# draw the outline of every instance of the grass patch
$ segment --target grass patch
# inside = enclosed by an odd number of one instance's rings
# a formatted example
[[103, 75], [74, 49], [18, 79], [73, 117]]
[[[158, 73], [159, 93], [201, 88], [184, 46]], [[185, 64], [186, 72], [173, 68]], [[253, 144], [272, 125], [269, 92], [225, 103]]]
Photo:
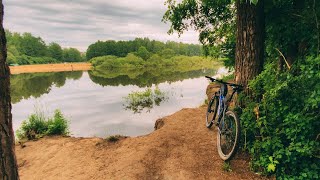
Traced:
[[17, 137], [19, 140], [26, 139], [31, 140], [40, 138], [44, 136], [61, 135], [68, 135], [69, 133], [69, 125], [68, 121], [61, 112], [60, 110], [55, 110], [54, 115], [53, 117], [46, 117], [43, 111], [37, 110], [35, 113], [31, 114], [27, 120], [23, 121], [21, 126], [16, 132]]
[[230, 162], [227, 162], [225, 161], [222, 166], [222, 170], [226, 172], [231, 172], [232, 171], [231, 167]]
[[230, 73], [232, 74], [227, 75], [222, 78], [222, 80], [228, 82], [226, 81], [234, 80], [234, 73]]
[[116, 142], [120, 140], [120, 139], [127, 138], [127, 136], [117, 135], [112, 135], [108, 137], [105, 139], [105, 140], [109, 142]]

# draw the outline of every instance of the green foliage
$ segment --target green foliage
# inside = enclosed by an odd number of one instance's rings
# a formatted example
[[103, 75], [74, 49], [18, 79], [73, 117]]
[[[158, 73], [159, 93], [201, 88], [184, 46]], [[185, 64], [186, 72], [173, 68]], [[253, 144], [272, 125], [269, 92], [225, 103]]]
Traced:
[[137, 85], [140, 87], [152, 86], [152, 84], [158, 84], [162, 82], [173, 82], [187, 78], [195, 78], [210, 74], [214, 75], [216, 71], [221, 65], [220, 61], [214, 59], [202, 57], [175, 56], [170, 59], [163, 59], [157, 55], [152, 56], [146, 61], [132, 54], [128, 54], [127, 58], [120, 58], [113, 56], [109, 56], [97, 57], [90, 60], [95, 70], [88, 72], [92, 81], [104, 86], [107, 85]]
[[27, 120], [23, 121], [21, 127], [17, 130], [16, 134], [18, 138], [18, 139], [23, 140], [21, 139], [26, 139], [30, 140], [39, 138], [48, 135], [67, 135], [69, 134], [68, 127], [69, 129], [68, 121], [63, 115], [60, 110], [55, 110], [54, 115], [52, 118], [47, 118], [44, 113], [43, 111], [38, 110], [33, 114], [31, 114]]
[[68, 121], [63, 115], [60, 110], [55, 110], [55, 111], [53, 119], [49, 119], [47, 123], [47, 128], [46, 135], [67, 135], [69, 133], [68, 128]]
[[232, 172], [232, 168], [231, 167], [230, 162], [228, 162], [224, 161], [222, 165], [222, 170], [226, 172]]
[[298, 56], [303, 56], [313, 54], [319, 54], [320, 49], [319, 48], [320, 28], [318, 23], [320, 19], [320, 10], [318, 1], [310, 0], [299, 1], [295, 0], [284, 0], [280, 1], [265, 1], [266, 31], [266, 51], [268, 55], [275, 59], [279, 56], [279, 54], [276, 49], [276, 48], [280, 50], [289, 60]]
[[44, 73], [28, 73], [15, 75], [11, 75], [10, 79], [11, 101], [14, 104], [19, 102], [23, 99], [27, 99], [31, 97], [35, 97], [35, 98], [39, 97], [43, 94], [45, 94], [49, 93], [53, 86], [55, 86], [60, 87], [64, 85], [67, 79], [80, 79], [83, 73], [82, 71], [72, 71], [74, 72]]
[[217, 1], [205, 0], [201, 1], [189, 0], [184, 0], [179, 2], [171, 0], [166, 0], [166, 4], [168, 8], [163, 17], [163, 22], [170, 22], [171, 26], [168, 32], [171, 35], [175, 30], [179, 35], [191, 28], [193, 28], [197, 31], [200, 32], [199, 37], [199, 41], [205, 46], [204, 50], [206, 55], [211, 55], [214, 57], [222, 57], [220, 56], [228, 57], [232, 61], [234, 61], [235, 47], [235, 6], [234, 1], [230, 0], [221, 0]]
[[48, 56], [51, 57], [60, 61], [63, 59], [63, 51], [60, 45], [56, 43], [50, 43], [48, 47]]
[[[267, 0], [262, 2], [264, 9], [265, 23], [266, 41], [265, 39], [266, 50], [266, 54], [274, 59], [279, 58], [278, 48], [290, 62], [296, 58], [307, 55], [315, 54], [319, 54], [320, 48], [320, 25], [319, 27], [320, 12], [319, 3], [314, 0], [307, 0], [303, 1], [295, 0], [277, 0], [271, 1]], [[200, 32], [199, 37], [200, 42], [204, 45], [205, 54], [215, 57], [227, 57], [229, 61], [225, 61], [227, 68], [234, 65], [236, 34], [236, 7], [235, 0], [220, 0], [216, 1], [204, 0], [200, 1], [192, 0], [185, 0], [179, 1], [167, 0], [166, 4], [168, 8], [162, 20], [171, 24], [169, 31], [170, 34], [175, 31], [181, 34], [191, 28], [195, 29], [196, 31]], [[256, 5], [259, 0], [250, 0], [250, 3]], [[240, 1], [243, 3], [249, 2], [247, 1]]]
[[320, 133], [320, 116], [319, 112], [320, 106], [320, 57], [307, 57], [309, 58], [299, 60], [288, 72], [279, 73], [274, 63], [268, 64], [263, 72], [254, 80], [250, 83], [250, 87], [256, 97], [263, 97], [260, 103], [251, 102], [243, 111], [241, 118], [241, 126], [243, 130], [244, 147], [252, 154], [253, 160], [252, 165], [254, 169], [259, 170], [267, 174], [276, 174], [277, 179], [316, 179], [320, 178], [320, 172], [319, 149], [320, 143], [317, 137]]
[[141, 113], [144, 108], [146, 108], [148, 112], [149, 111], [155, 106], [153, 105], [159, 106], [161, 102], [162, 102], [168, 99], [167, 94], [163, 92], [157, 87], [153, 90], [151, 88], [147, 88], [145, 91], [141, 92], [134, 92], [130, 93], [127, 97], [125, 97], [126, 102], [125, 109], [129, 109], [133, 111], [135, 113]]
[[129, 53], [126, 57], [106, 56], [97, 57], [90, 60], [94, 68], [101, 71], [110, 69], [121, 68], [128, 68], [132, 69], [148, 67], [157, 67], [157, 68], [173, 66], [179, 69], [184, 69], [193, 70], [205, 68], [210, 67], [215, 64], [219, 64], [216, 60], [209, 58], [195, 56], [191, 57], [187, 56], [176, 56], [169, 58], [171, 59], [166, 59], [162, 58], [157, 55], [153, 55], [145, 61], [141, 58], [136, 56], [133, 54]]
[[6, 30], [7, 46], [8, 53], [7, 62], [9, 65], [16, 64], [22, 65], [33, 64], [40, 64], [57, 63], [65, 61], [68, 62], [79, 62], [84, 60], [80, 53], [77, 49], [71, 48], [62, 50], [60, 45], [56, 43], [50, 43], [48, 47], [40, 37], [36, 37], [29, 33], [20, 34], [18, 33], [12, 33], [8, 30]]
[[64, 62], [79, 62], [83, 61], [82, 56], [81, 58], [81, 54], [77, 49], [73, 48], [66, 48], [68, 49], [63, 49], [62, 56], [64, 58], [62, 58]]
[[[265, 32], [266, 59], [269, 61], [265, 67], [265, 71], [258, 76], [250, 85], [254, 97], [249, 98], [238, 96], [245, 102], [246, 107], [243, 111], [241, 118], [242, 127], [244, 128], [243, 135], [244, 148], [250, 152], [253, 158], [252, 165], [256, 170], [262, 171], [266, 174], [275, 174], [278, 179], [320, 179], [319, 150], [319, 121], [320, 117], [319, 112], [320, 106], [319, 67], [320, 57], [314, 57], [320, 54], [320, 31], [319, 26], [320, 10], [318, 1], [312, 0], [301, 1], [297, 0], [283, 0], [269, 1], [263, 1], [263, 12], [258, 12], [264, 15], [265, 21]], [[166, 0], [168, 8], [162, 20], [171, 23], [169, 34], [175, 31], [180, 34], [192, 27], [200, 33], [199, 40], [204, 45], [206, 54], [216, 57], [228, 57], [224, 64], [230, 68], [234, 65], [235, 33], [235, 27], [236, 21], [235, 10], [243, 6], [237, 6], [234, 0], [203, 1], [189, 0], [176, 1], [172, 0]], [[283, 55], [292, 68], [287, 72], [279, 73], [275, 64]], [[239, 2], [244, 3], [251, 3], [255, 5], [261, 1], [255, 0]]]
[[136, 55], [140, 57], [144, 60], [145, 60], [149, 59], [150, 55], [150, 52], [145, 48], [147, 47], [142, 46], [140, 48], [139, 46], [138, 52], [137, 50]]
[[[138, 56], [145, 60], [149, 59], [150, 55], [158, 53], [159, 55], [165, 49], [171, 49], [174, 53], [172, 54], [191, 56], [200, 56], [202, 53], [202, 47], [199, 45], [179, 43], [175, 42], [169, 41], [165, 43], [159, 41], [151, 40], [147, 38], [137, 38], [131, 41], [115, 41], [111, 40], [103, 42], [104, 41], [98, 41], [95, 43], [90, 45], [86, 53], [86, 58], [89, 60], [96, 57], [103, 56], [111, 55], [119, 57], [125, 57], [128, 53], [132, 53], [136, 52]], [[142, 54], [139, 55], [139, 49]]]
[[206, 75], [215, 75], [218, 68], [222, 65], [213, 63], [209, 66], [206, 66], [200, 69], [196, 69], [192, 67], [190, 68], [186, 67], [182, 68], [176, 68], [175, 66], [163, 67], [148, 67], [132, 69], [125, 68], [105, 69], [101, 70], [97, 69], [89, 72], [90, 79], [95, 83], [100, 84], [98, 85], [104, 86], [135, 85], [141, 87], [150, 87], [155, 84], [159, 84], [165, 82], [171, 83], [173, 82], [180, 81], [185, 79], [196, 78], [202, 77]]
[[176, 55], [175, 54], [175, 53], [172, 49], [168, 49], [168, 48], [163, 50], [159, 53], [162, 58], [167, 59], [171, 58]]
[[112, 135], [108, 137], [105, 139], [109, 142], [116, 142], [120, 140], [120, 139], [127, 138], [126, 136], [118, 135]]
[[157, 54], [153, 54], [149, 59], [150, 62], [155, 62], [156, 63], [161, 61], [163, 59]]
[[230, 74], [222, 77], [223, 82], [224, 81], [227, 81], [234, 80], [234, 73], [232, 73]]
[[20, 41], [20, 46], [18, 46], [18, 48], [21, 53], [22, 54], [33, 57], [38, 57], [45, 56], [46, 54], [46, 45], [44, 41], [39, 37], [35, 37], [30, 33], [25, 33], [21, 36]]
[[55, 63], [59, 62], [55, 59], [51, 57], [33, 57], [25, 55], [20, 55], [22, 56], [18, 56], [16, 57], [17, 61], [17, 64], [23, 65], [32, 64], [46, 64]]

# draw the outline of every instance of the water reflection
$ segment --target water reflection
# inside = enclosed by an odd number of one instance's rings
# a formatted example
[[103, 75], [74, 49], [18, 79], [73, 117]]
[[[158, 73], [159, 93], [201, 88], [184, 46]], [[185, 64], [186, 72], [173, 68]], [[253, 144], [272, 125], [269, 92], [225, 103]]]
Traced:
[[82, 71], [76, 71], [72, 72], [67, 72], [45, 73], [40, 73], [24, 74], [12, 75], [10, 80], [11, 86], [11, 100], [13, 104], [20, 102], [23, 99], [27, 99], [31, 97], [33, 97], [37, 98], [44, 94], [48, 94], [50, 91], [52, 86], [54, 85], [57, 87], [61, 87], [65, 85], [67, 79], [70, 79], [77, 80], [81, 78], [83, 73]]
[[91, 80], [96, 83], [102, 86], [115, 86], [124, 85], [122, 86], [131, 85], [136, 85], [139, 87], [149, 87], [155, 84], [159, 84], [165, 82], [173, 83], [171, 82], [181, 81], [185, 79], [191, 79], [206, 76], [204, 75], [216, 74], [217, 69], [207, 69], [188, 71], [175, 71], [171, 69], [142, 69], [136, 70], [132, 73], [130, 72], [120, 72], [126, 70], [121, 70], [114, 72], [117, 70], [106, 71], [102, 72], [98, 71], [90, 71], [89, 74]]
[[[125, 86], [130, 85], [135, 85], [139, 87], [150, 87], [154, 84], [159, 84], [165, 82], [173, 83], [171, 82], [181, 81], [185, 79], [202, 77], [202, 76], [210, 74], [215, 74], [216, 70], [214, 69], [206, 69], [191, 71], [187, 71], [183, 72], [161, 69], [163, 70], [152, 69], [154, 70], [147, 69], [135, 71], [131, 73], [132, 72], [113, 72], [107, 71], [103, 72], [97, 71], [89, 71], [89, 76], [92, 81], [93, 82], [102, 86], [117, 86], [121, 85]], [[81, 78], [83, 73], [82, 71], [76, 71], [74, 72], [65, 72], [43, 73], [21, 74], [11, 76], [11, 93], [12, 103], [14, 104], [19, 102], [23, 99], [27, 99], [31, 97], [37, 98], [44, 94], [48, 94], [53, 86], [60, 87], [64, 86], [67, 79], [77, 80]], [[130, 74], [122, 75], [126, 73]]]
[[[109, 135], [120, 134], [130, 136], [136, 136], [146, 134], [152, 132], [155, 120], [173, 113], [183, 108], [190, 107], [197, 107], [204, 102], [206, 96], [205, 92], [208, 82], [204, 75], [216, 75], [216, 69], [207, 69], [192, 71], [175, 71], [162, 69], [149, 72], [143, 70], [127, 75], [120, 71], [111, 73], [101, 73], [97, 71], [85, 72], [40, 73], [13, 75], [11, 81], [12, 98], [14, 103], [12, 111], [13, 115], [13, 124], [14, 130], [20, 127], [22, 121], [26, 119], [34, 110], [33, 106], [38, 103], [42, 105], [49, 114], [55, 109], [61, 109], [62, 111], [70, 121], [70, 130], [73, 136], [80, 137], [90, 137], [92, 136], [105, 137]], [[159, 94], [150, 96], [152, 101], [147, 100], [147, 106], [138, 103], [132, 104], [123, 97], [128, 97], [135, 92], [146, 92], [147, 89], [151, 89], [152, 93], [156, 94], [155, 90], [158, 86]]]

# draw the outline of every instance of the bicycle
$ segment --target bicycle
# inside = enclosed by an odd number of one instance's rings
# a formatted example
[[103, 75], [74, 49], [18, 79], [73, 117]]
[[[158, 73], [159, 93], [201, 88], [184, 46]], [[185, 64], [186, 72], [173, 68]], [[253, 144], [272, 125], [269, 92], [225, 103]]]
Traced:
[[[237, 115], [234, 111], [228, 110], [231, 101], [233, 97], [236, 92], [238, 93], [242, 91], [243, 87], [240, 85], [226, 82], [208, 76], [204, 76], [209, 79], [213, 82], [217, 82], [221, 84], [219, 91], [215, 93], [209, 101], [206, 116], [206, 124], [207, 128], [211, 128], [214, 122], [218, 128], [217, 139], [218, 155], [225, 161], [226, 161], [232, 158], [236, 152], [239, 143], [240, 135], [240, 124], [239, 119]], [[227, 85], [228, 85], [234, 90], [228, 100], [227, 96], [228, 90]], [[215, 121], [217, 114], [218, 118], [216, 122]]]

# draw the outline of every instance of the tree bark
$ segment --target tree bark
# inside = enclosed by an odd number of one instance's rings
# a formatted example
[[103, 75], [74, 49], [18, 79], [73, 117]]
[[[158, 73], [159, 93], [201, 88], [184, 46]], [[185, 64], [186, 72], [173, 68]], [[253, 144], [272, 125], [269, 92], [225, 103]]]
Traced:
[[10, 73], [9, 68], [6, 62], [7, 55], [6, 48], [6, 41], [5, 32], [3, 26], [3, 13], [4, 15], [2, 0], [0, 0], [0, 137], [1, 141], [0, 154], [0, 179], [5, 180], [15, 180], [19, 179], [16, 159], [15, 154], [15, 142], [13, 130], [12, 125], [11, 103], [10, 90]]
[[249, 81], [253, 79], [262, 71], [264, 60], [264, 49], [265, 31], [264, 8], [263, 6], [264, 2], [263, 0], [259, 0], [257, 5], [252, 4], [247, 0], [246, 1], [240, 0], [236, 0], [237, 14], [237, 37], [236, 48], [235, 71], [235, 77], [236, 83], [241, 84], [245, 87], [245, 92], [247, 95], [251, 95], [251, 93], [247, 86]]

